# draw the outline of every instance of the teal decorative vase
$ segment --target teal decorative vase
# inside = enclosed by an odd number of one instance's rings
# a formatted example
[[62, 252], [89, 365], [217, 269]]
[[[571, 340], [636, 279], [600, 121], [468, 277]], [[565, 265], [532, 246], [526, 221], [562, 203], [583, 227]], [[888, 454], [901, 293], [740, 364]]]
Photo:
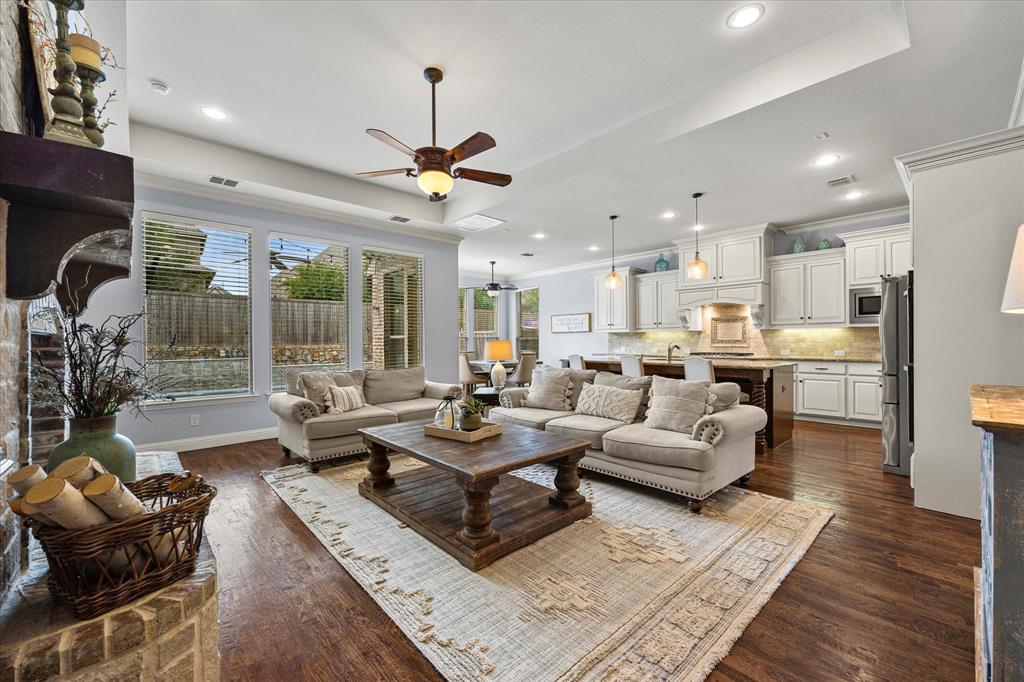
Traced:
[[826, 250], [831, 248], [831, 243], [829, 239], [821, 239], [818, 244], [818, 250]]
[[659, 253], [659, 257], [655, 263], [655, 271], [660, 272], [667, 271], [670, 265], [668, 261], [665, 257], [663, 253]]
[[794, 253], [802, 253], [806, 251], [806, 244], [803, 239], [802, 235], [799, 235], [797, 240], [794, 246]]
[[68, 438], [53, 448], [48, 458], [46, 469], [48, 473], [53, 471], [58, 465], [67, 460], [85, 453], [100, 463], [108, 470], [126, 482], [136, 480], [136, 450], [131, 440], [116, 431], [116, 415], [103, 417], [89, 418], [74, 418], [69, 420], [70, 434]]

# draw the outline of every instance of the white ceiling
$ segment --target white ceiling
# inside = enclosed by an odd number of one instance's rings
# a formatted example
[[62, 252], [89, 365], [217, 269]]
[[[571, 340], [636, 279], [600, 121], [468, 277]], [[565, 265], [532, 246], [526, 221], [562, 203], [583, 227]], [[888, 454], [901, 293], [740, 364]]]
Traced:
[[[713, 229], [763, 222], [792, 223], [887, 207], [907, 202], [891, 160], [893, 155], [1006, 126], [1024, 51], [1024, 3], [766, 2], [766, 20], [745, 31], [730, 31], [723, 20], [739, 2], [503, 3], [129, 2], [129, 105], [133, 126], [139, 123], [339, 175], [337, 191], [309, 189], [319, 207], [365, 205], [369, 213], [404, 212], [424, 229], [451, 233], [453, 220], [475, 210], [507, 220], [506, 226], [469, 236], [460, 248], [460, 266], [482, 272], [493, 257], [505, 276], [593, 259], [587, 244], [607, 245], [607, 213], [622, 214], [617, 245], [621, 253], [663, 247], [693, 221], [689, 193], [705, 190], [701, 219]], [[446, 80], [438, 86], [439, 143], [448, 147], [480, 129], [493, 135], [499, 146], [469, 162], [472, 167], [512, 173], [513, 184], [502, 190], [459, 181], [440, 213], [405, 177], [350, 181], [357, 171], [401, 166], [405, 157], [363, 133], [366, 127], [380, 127], [413, 147], [428, 144], [429, 90], [420, 73], [430, 63], [446, 69]], [[142, 170], [200, 183], [216, 170], [186, 158], [169, 163], [165, 147], [133, 151]], [[854, 204], [842, 200], [823, 180], [854, 172], [868, 196]], [[828, 169], [811, 168], [810, 160], [826, 150], [841, 153], [844, 161]], [[252, 193], [269, 196], [272, 176], [266, 168], [250, 177]], [[220, 124], [197, 113], [205, 103], [223, 107], [232, 118]], [[165, 98], [148, 90], [148, 78], [164, 79], [174, 90]], [[657, 217], [670, 208], [681, 216], [671, 223]], [[541, 241], [528, 236], [540, 229], [550, 237]], [[823, 129], [831, 135], [825, 143], [813, 139]]]

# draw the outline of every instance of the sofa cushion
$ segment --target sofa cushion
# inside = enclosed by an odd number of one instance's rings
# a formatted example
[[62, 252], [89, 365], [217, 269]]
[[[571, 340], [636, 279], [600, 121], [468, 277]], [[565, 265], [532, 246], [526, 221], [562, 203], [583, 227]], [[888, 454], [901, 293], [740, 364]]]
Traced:
[[607, 386], [613, 386], [617, 388], [631, 390], [641, 390], [641, 405], [645, 407], [648, 406], [653, 379], [653, 376], [633, 377], [607, 372], [599, 372], [594, 380], [594, 385]]
[[501, 407], [491, 408], [487, 418], [495, 421], [519, 425], [537, 429], [543, 429], [547, 423], [555, 419], [575, 415], [571, 410], [549, 410], [526, 407], [507, 408]]
[[721, 382], [717, 383], [711, 383], [708, 387], [710, 403], [712, 409], [712, 413], [717, 413], [739, 404], [741, 394], [741, 390], [738, 384], [731, 382]]
[[298, 387], [303, 392], [303, 396], [315, 404], [321, 414], [326, 413], [325, 400], [327, 392], [331, 386], [336, 386], [332, 373], [315, 371], [311, 372], [307, 371], [300, 374], [298, 378]]
[[632, 390], [617, 388], [613, 386], [585, 384], [575, 409], [578, 414], [617, 420], [624, 424], [629, 424], [635, 420], [642, 396], [641, 389]]
[[572, 393], [572, 388], [569, 370], [562, 370], [546, 369], [542, 371], [535, 371], [524, 403], [525, 407], [549, 410], [571, 410], [570, 397]]
[[692, 433], [694, 424], [702, 417], [711, 412], [707, 382], [679, 380], [653, 376], [652, 393], [644, 424], [653, 429], [663, 429], [688, 434]]
[[562, 417], [549, 421], [544, 427], [546, 431], [554, 433], [570, 438], [587, 441], [591, 449], [601, 450], [603, 446], [602, 437], [605, 433], [623, 426], [623, 422], [619, 420], [584, 414], [575, 414], [571, 416]]
[[395, 423], [399, 421], [398, 416], [395, 412], [370, 405], [368, 405], [351, 411], [335, 415], [322, 415], [306, 421], [302, 423], [303, 435], [309, 439], [313, 439], [352, 435], [360, 428]]
[[714, 460], [714, 448], [709, 444], [693, 440], [689, 435], [670, 430], [656, 429], [639, 423], [629, 425], [610, 431], [604, 435], [603, 449], [605, 453], [618, 458], [665, 466], [672, 466], [703, 471], [707, 471], [712, 468]]
[[372, 369], [367, 371], [364, 382], [364, 392], [367, 402], [373, 405], [422, 398], [426, 382], [426, 371], [424, 366], [410, 368], [386, 370]]
[[376, 406], [396, 413], [400, 422], [412, 421], [420, 419], [431, 419], [435, 416], [438, 405], [442, 401], [432, 398], [424, 398], [420, 397], [415, 399], [377, 404]]
[[569, 409], [575, 409], [580, 395], [585, 385], [594, 383], [597, 374], [597, 370], [587, 370], [567, 369], [569, 374], [572, 385], [572, 391], [570, 395]]

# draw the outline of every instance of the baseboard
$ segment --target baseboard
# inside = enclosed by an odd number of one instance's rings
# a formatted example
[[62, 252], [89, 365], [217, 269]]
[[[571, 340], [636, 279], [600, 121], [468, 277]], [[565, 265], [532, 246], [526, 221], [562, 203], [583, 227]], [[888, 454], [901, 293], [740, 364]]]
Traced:
[[179, 452], [217, 447], [261, 440], [276, 439], [278, 435], [278, 427], [267, 428], [175, 440], [136, 445], [136, 451], [153, 450], [166, 450]]
[[805, 421], [844, 426], [877, 430], [881, 429], [881, 422], [873, 422], [824, 417], [799, 415], [795, 415], [794, 419], [798, 421]]

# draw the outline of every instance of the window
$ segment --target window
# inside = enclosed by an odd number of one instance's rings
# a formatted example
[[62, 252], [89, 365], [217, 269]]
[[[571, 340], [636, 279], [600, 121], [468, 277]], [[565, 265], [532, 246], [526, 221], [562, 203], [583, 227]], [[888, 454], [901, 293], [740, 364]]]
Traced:
[[147, 213], [143, 218], [144, 288], [146, 315], [146, 357], [154, 362], [152, 370], [172, 384], [169, 393], [177, 398], [252, 393], [251, 348], [250, 234], [245, 229]]
[[531, 352], [539, 354], [539, 288], [520, 290], [516, 292], [517, 316], [516, 346], [519, 353], [526, 352]]
[[473, 351], [482, 352], [486, 340], [498, 338], [498, 317], [497, 300], [488, 296], [485, 290], [481, 288], [463, 287], [458, 290], [459, 338], [459, 352]]
[[470, 294], [471, 290], [466, 288], [460, 287], [457, 294], [458, 302], [458, 324], [459, 346], [459, 352], [462, 353], [470, 349], [468, 347], [467, 304], [467, 300]]
[[270, 309], [271, 329], [271, 369], [273, 390], [281, 390], [285, 387], [284, 373], [290, 366], [332, 371], [347, 371], [349, 364], [348, 339], [348, 248], [344, 245], [323, 243], [271, 233], [269, 247], [271, 303]]
[[364, 337], [363, 342], [363, 363], [365, 368], [389, 369], [419, 366], [423, 364], [422, 351], [422, 310], [423, 260], [421, 256], [364, 248], [362, 255]]

